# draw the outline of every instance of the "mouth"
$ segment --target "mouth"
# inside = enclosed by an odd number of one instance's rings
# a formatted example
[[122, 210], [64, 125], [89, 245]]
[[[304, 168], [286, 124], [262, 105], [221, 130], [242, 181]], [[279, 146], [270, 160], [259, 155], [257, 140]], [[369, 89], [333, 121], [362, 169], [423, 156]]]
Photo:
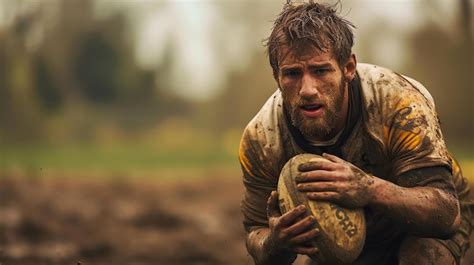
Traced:
[[300, 108], [306, 111], [315, 111], [323, 107], [323, 105], [321, 104], [310, 104], [306, 105], [302, 105]]
[[322, 115], [321, 114], [323, 110], [323, 105], [321, 104], [304, 104], [306, 105], [301, 105], [300, 108], [305, 116], [309, 118], [314, 118], [320, 115]]

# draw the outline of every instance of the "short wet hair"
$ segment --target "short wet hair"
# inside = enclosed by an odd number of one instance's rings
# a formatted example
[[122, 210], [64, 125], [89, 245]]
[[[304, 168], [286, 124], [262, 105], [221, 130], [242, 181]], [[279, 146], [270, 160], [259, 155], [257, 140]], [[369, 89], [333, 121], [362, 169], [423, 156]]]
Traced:
[[301, 53], [308, 48], [316, 49], [322, 51], [332, 51], [340, 67], [350, 58], [354, 41], [353, 30], [355, 27], [351, 22], [341, 17], [337, 13], [336, 8], [338, 4], [332, 5], [316, 3], [310, 1], [303, 3], [295, 3], [287, 2], [284, 6], [282, 11], [275, 20], [271, 33], [265, 44], [275, 79], [278, 77], [279, 65], [279, 59], [283, 56], [282, 51], [286, 47], [293, 52]]

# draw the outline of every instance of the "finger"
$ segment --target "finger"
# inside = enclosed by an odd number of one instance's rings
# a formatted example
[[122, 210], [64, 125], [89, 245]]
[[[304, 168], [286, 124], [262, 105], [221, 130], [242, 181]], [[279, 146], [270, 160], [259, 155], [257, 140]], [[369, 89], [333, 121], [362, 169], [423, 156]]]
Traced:
[[295, 223], [302, 217], [307, 214], [307, 210], [305, 205], [300, 205], [281, 216], [279, 221], [278, 221], [277, 225], [281, 227], [288, 227]]
[[318, 234], [319, 236], [320, 230], [316, 228], [314, 229], [312, 229], [304, 233], [298, 235], [292, 238], [288, 241], [291, 245], [295, 245], [310, 241], [311, 240], [313, 240]]
[[317, 161], [311, 161], [304, 163], [303, 163], [298, 166], [298, 170], [302, 172], [310, 171], [315, 170], [332, 170], [336, 169], [334, 164], [330, 161], [319, 160]]
[[310, 255], [314, 255], [318, 253], [319, 251], [320, 250], [316, 247], [310, 246], [311, 247], [299, 246], [293, 248], [293, 252], [298, 253], [296, 254]]
[[335, 192], [331, 192], [329, 191], [327, 192], [312, 192], [307, 194], [308, 199], [316, 201], [325, 201], [336, 202], [339, 198], [339, 193]]
[[302, 173], [295, 177], [295, 181], [298, 183], [306, 182], [327, 181], [335, 181], [339, 180], [337, 175], [338, 173], [333, 171], [319, 170], [315, 170], [311, 171]]
[[308, 183], [298, 184], [297, 187], [300, 192], [319, 192], [334, 191], [334, 192], [338, 191], [340, 187], [340, 183], [330, 182], [311, 182], [313, 183]]
[[346, 161], [334, 155], [332, 155], [327, 153], [323, 153], [322, 156], [327, 159], [333, 162], [337, 163], [346, 162]]
[[304, 231], [311, 229], [316, 223], [316, 219], [312, 216], [310, 215], [301, 220], [296, 223], [285, 229], [284, 228], [284, 233], [288, 235], [289, 237], [293, 237], [303, 232]]
[[276, 191], [272, 191], [267, 201], [267, 216], [270, 217], [277, 217], [281, 216], [278, 203], [278, 192]]

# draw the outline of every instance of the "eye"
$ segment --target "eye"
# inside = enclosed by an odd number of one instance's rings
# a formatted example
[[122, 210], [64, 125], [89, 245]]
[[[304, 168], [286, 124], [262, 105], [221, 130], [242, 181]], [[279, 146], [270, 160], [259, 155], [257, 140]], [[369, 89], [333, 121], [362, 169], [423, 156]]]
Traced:
[[325, 75], [328, 71], [329, 73], [329, 69], [327, 68], [318, 68], [320, 69], [315, 69], [314, 68], [313, 73], [316, 75], [320, 76]]
[[289, 69], [287, 70], [283, 70], [282, 74], [284, 77], [295, 78], [301, 75], [301, 71], [299, 70], [293, 69]]

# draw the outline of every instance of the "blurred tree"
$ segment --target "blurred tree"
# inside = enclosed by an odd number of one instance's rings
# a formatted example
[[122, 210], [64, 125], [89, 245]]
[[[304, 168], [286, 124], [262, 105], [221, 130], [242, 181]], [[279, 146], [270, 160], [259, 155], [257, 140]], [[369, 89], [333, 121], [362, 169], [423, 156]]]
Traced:
[[[59, 0], [55, 2], [39, 2], [33, 5], [10, 4], [10, 10], [14, 12], [12, 24], [0, 29], [0, 82], [0, 134], [9, 140], [42, 142], [46, 140], [58, 141], [57, 133], [74, 141], [79, 139], [93, 137], [94, 132], [101, 126], [115, 127], [121, 130], [131, 132], [152, 127], [168, 116], [184, 116], [189, 117], [193, 104], [173, 96], [169, 70], [175, 59], [173, 44], [169, 43], [166, 54], [156, 70], [142, 70], [135, 62], [133, 40], [130, 30], [130, 24], [123, 10], [119, 9], [105, 17], [96, 17], [93, 1]], [[32, 36], [36, 36], [35, 45], [31, 45]]]
[[48, 65], [42, 56], [35, 57], [33, 70], [34, 78], [34, 83], [36, 84], [36, 88], [37, 96], [44, 110], [50, 112], [57, 111], [61, 106], [63, 102], [63, 99], [58, 87], [53, 78], [52, 73]]
[[195, 121], [197, 125], [208, 130], [215, 136], [222, 136], [230, 130], [237, 129], [240, 137], [241, 131], [257, 112], [265, 101], [275, 90], [277, 86], [274, 80], [262, 42], [263, 38], [268, 35], [272, 24], [270, 20], [274, 18], [281, 8], [281, 3], [273, 2], [263, 2], [256, 4], [251, 1], [223, 1], [216, 4], [221, 21], [215, 27], [215, 52], [221, 60], [218, 65], [224, 72], [226, 81], [219, 92], [208, 101], [199, 103]]
[[243, 129], [258, 111], [269, 96], [276, 90], [277, 86], [273, 78], [272, 72], [265, 55], [262, 49], [254, 52], [253, 58], [247, 67], [240, 70], [230, 73], [225, 89], [215, 98], [206, 104], [207, 112], [207, 126], [217, 133], [225, 132], [226, 129], [236, 128]]
[[31, 54], [27, 47], [28, 37], [33, 27], [38, 16], [38, 11], [32, 11], [21, 13], [13, 23], [7, 28], [0, 29], [0, 56], [1, 60], [0, 79], [0, 134], [6, 143], [7, 139], [21, 141], [32, 138], [43, 133], [41, 119], [40, 107], [35, 96], [34, 78], [33, 74], [34, 68], [31, 58]]
[[120, 62], [120, 58], [118, 53], [111, 44], [104, 39], [100, 32], [87, 32], [78, 47], [78, 51], [76, 56], [73, 60], [74, 64], [74, 74], [84, 96], [89, 100], [96, 103], [106, 103], [111, 101], [117, 97], [120, 84], [118, 82]]

